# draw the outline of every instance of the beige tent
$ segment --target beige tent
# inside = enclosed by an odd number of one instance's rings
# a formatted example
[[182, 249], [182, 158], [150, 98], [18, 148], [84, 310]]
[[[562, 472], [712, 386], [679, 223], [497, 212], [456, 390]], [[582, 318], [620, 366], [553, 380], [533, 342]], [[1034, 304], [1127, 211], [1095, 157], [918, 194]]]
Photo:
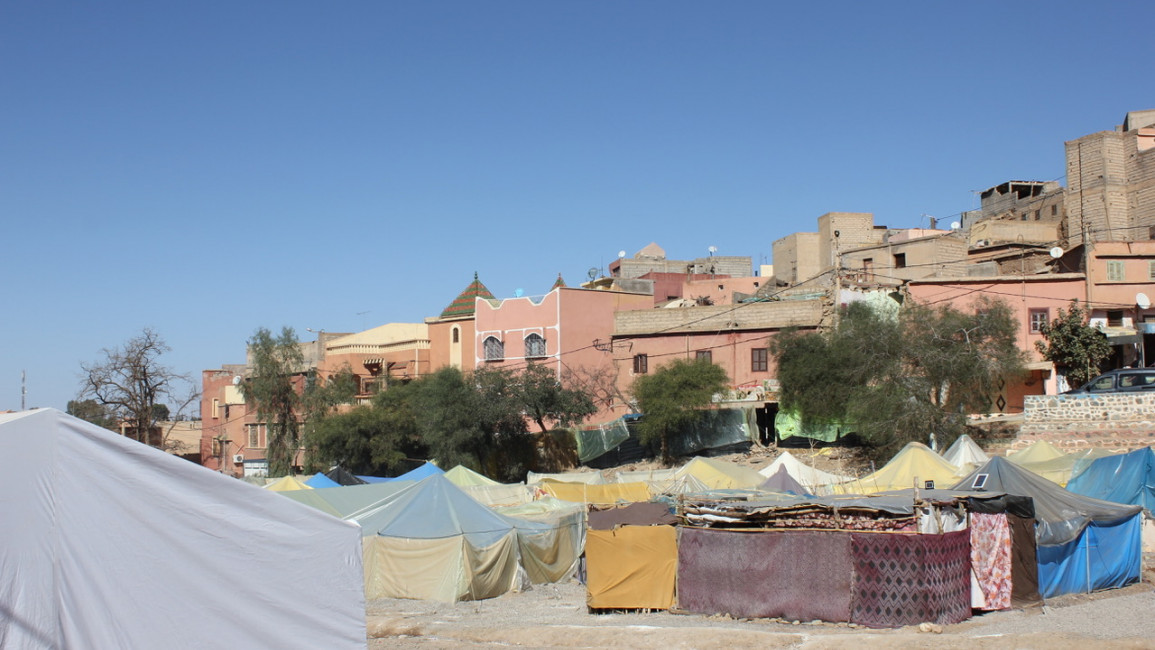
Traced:
[[766, 478], [753, 469], [713, 458], [696, 457], [677, 471], [677, 477], [692, 476], [698, 479], [710, 489], [756, 489]]
[[550, 480], [545, 480], [535, 486], [550, 496], [563, 501], [603, 505], [609, 505], [625, 502], [649, 501], [651, 495], [648, 486], [644, 483], [623, 483], [601, 484], [567, 483]]
[[[1111, 455], [1115, 453], [1101, 448], [1089, 448], [1068, 454], [1061, 453], [1056, 457], [1033, 461], [1025, 461], [1017, 454], [1006, 459], [1023, 468], [1064, 487], [1071, 479], [1089, 466], [1095, 459]], [[1031, 447], [1023, 451], [1031, 451]]]
[[264, 486], [264, 489], [281, 492], [286, 491], [290, 491], [306, 489], [314, 489], [301, 480], [294, 476], [289, 475], [276, 480]]
[[781, 467], [785, 467], [789, 475], [815, 495], [827, 495], [833, 492], [832, 486], [854, 479], [852, 477], [828, 472], [814, 468], [800, 461], [788, 451], [783, 451], [780, 456], [767, 466], [759, 470], [759, 474], [767, 478], [776, 474]]
[[924, 487], [926, 481], [934, 481], [937, 488], [953, 485], [961, 478], [960, 470], [922, 443], [910, 442], [884, 466], [873, 473], [861, 478], [834, 486], [835, 494], [868, 494], [914, 487]]
[[499, 485], [500, 483], [466, 467], [458, 465], [445, 472], [445, 477], [459, 487], [487, 485]]
[[550, 473], [536, 473], [531, 471], [527, 473], [526, 483], [530, 485], [536, 484], [548, 480], [569, 483], [602, 484], [606, 482], [604, 476], [600, 471], [582, 472]]

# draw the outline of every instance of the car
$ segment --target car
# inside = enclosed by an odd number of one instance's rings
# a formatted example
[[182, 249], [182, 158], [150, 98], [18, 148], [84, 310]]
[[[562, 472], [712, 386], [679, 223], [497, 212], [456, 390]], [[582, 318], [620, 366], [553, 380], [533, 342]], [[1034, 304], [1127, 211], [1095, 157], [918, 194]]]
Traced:
[[1078, 388], [1067, 391], [1063, 394], [1090, 394], [1147, 391], [1155, 391], [1155, 368], [1139, 368], [1135, 369], [1119, 369], [1106, 372]]

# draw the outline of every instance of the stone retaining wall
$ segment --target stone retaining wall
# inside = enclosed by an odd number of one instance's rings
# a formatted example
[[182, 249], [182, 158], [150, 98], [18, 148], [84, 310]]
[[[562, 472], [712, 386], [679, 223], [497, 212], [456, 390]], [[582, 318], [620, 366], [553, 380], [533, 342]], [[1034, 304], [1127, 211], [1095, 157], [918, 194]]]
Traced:
[[1044, 439], [1067, 452], [1091, 447], [1131, 450], [1155, 444], [1155, 394], [1117, 394], [1026, 396], [1024, 406], [1024, 420], [1019, 435], [1010, 448], [1019, 449]]

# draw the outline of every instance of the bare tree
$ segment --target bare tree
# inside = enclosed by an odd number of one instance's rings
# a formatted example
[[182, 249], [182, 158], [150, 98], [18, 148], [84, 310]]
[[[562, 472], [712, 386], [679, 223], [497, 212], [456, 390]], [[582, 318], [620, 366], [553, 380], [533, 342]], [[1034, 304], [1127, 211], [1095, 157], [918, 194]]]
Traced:
[[162, 416], [172, 415], [174, 420], [179, 419], [184, 411], [200, 397], [190, 376], [178, 373], [160, 362], [160, 357], [171, 349], [153, 329], [145, 328], [142, 333], [116, 348], [102, 350], [103, 359], [89, 364], [81, 363], [83, 382], [78, 398], [92, 399], [104, 406], [136, 440], [164, 449], [169, 431], [161, 431]]

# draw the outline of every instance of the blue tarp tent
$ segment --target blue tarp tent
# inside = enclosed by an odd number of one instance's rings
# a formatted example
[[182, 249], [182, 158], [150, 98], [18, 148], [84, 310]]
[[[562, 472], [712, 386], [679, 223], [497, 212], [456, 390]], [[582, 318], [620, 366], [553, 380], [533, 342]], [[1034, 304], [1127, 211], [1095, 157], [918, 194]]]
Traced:
[[1094, 460], [1086, 470], [1071, 480], [1066, 488], [1073, 493], [1117, 503], [1143, 506], [1149, 515], [1155, 512], [1155, 453], [1150, 446], [1126, 454], [1109, 456]]
[[431, 462], [426, 462], [414, 469], [392, 480], [404, 480], [419, 481], [432, 475], [437, 474], [444, 474], [444, 471]]
[[995, 457], [954, 486], [956, 490], [983, 490], [1033, 498], [1035, 509], [1039, 589], [1044, 598], [1070, 593], [1083, 593], [1106, 588], [1121, 587], [1139, 580], [1142, 561], [1141, 541], [1142, 509], [1137, 506], [1121, 505], [1072, 493], [1054, 483], [1000, 457]]
[[339, 487], [340, 483], [336, 482], [325, 475], [324, 473], [319, 472], [304, 482], [305, 484], [313, 488], [322, 488]]

